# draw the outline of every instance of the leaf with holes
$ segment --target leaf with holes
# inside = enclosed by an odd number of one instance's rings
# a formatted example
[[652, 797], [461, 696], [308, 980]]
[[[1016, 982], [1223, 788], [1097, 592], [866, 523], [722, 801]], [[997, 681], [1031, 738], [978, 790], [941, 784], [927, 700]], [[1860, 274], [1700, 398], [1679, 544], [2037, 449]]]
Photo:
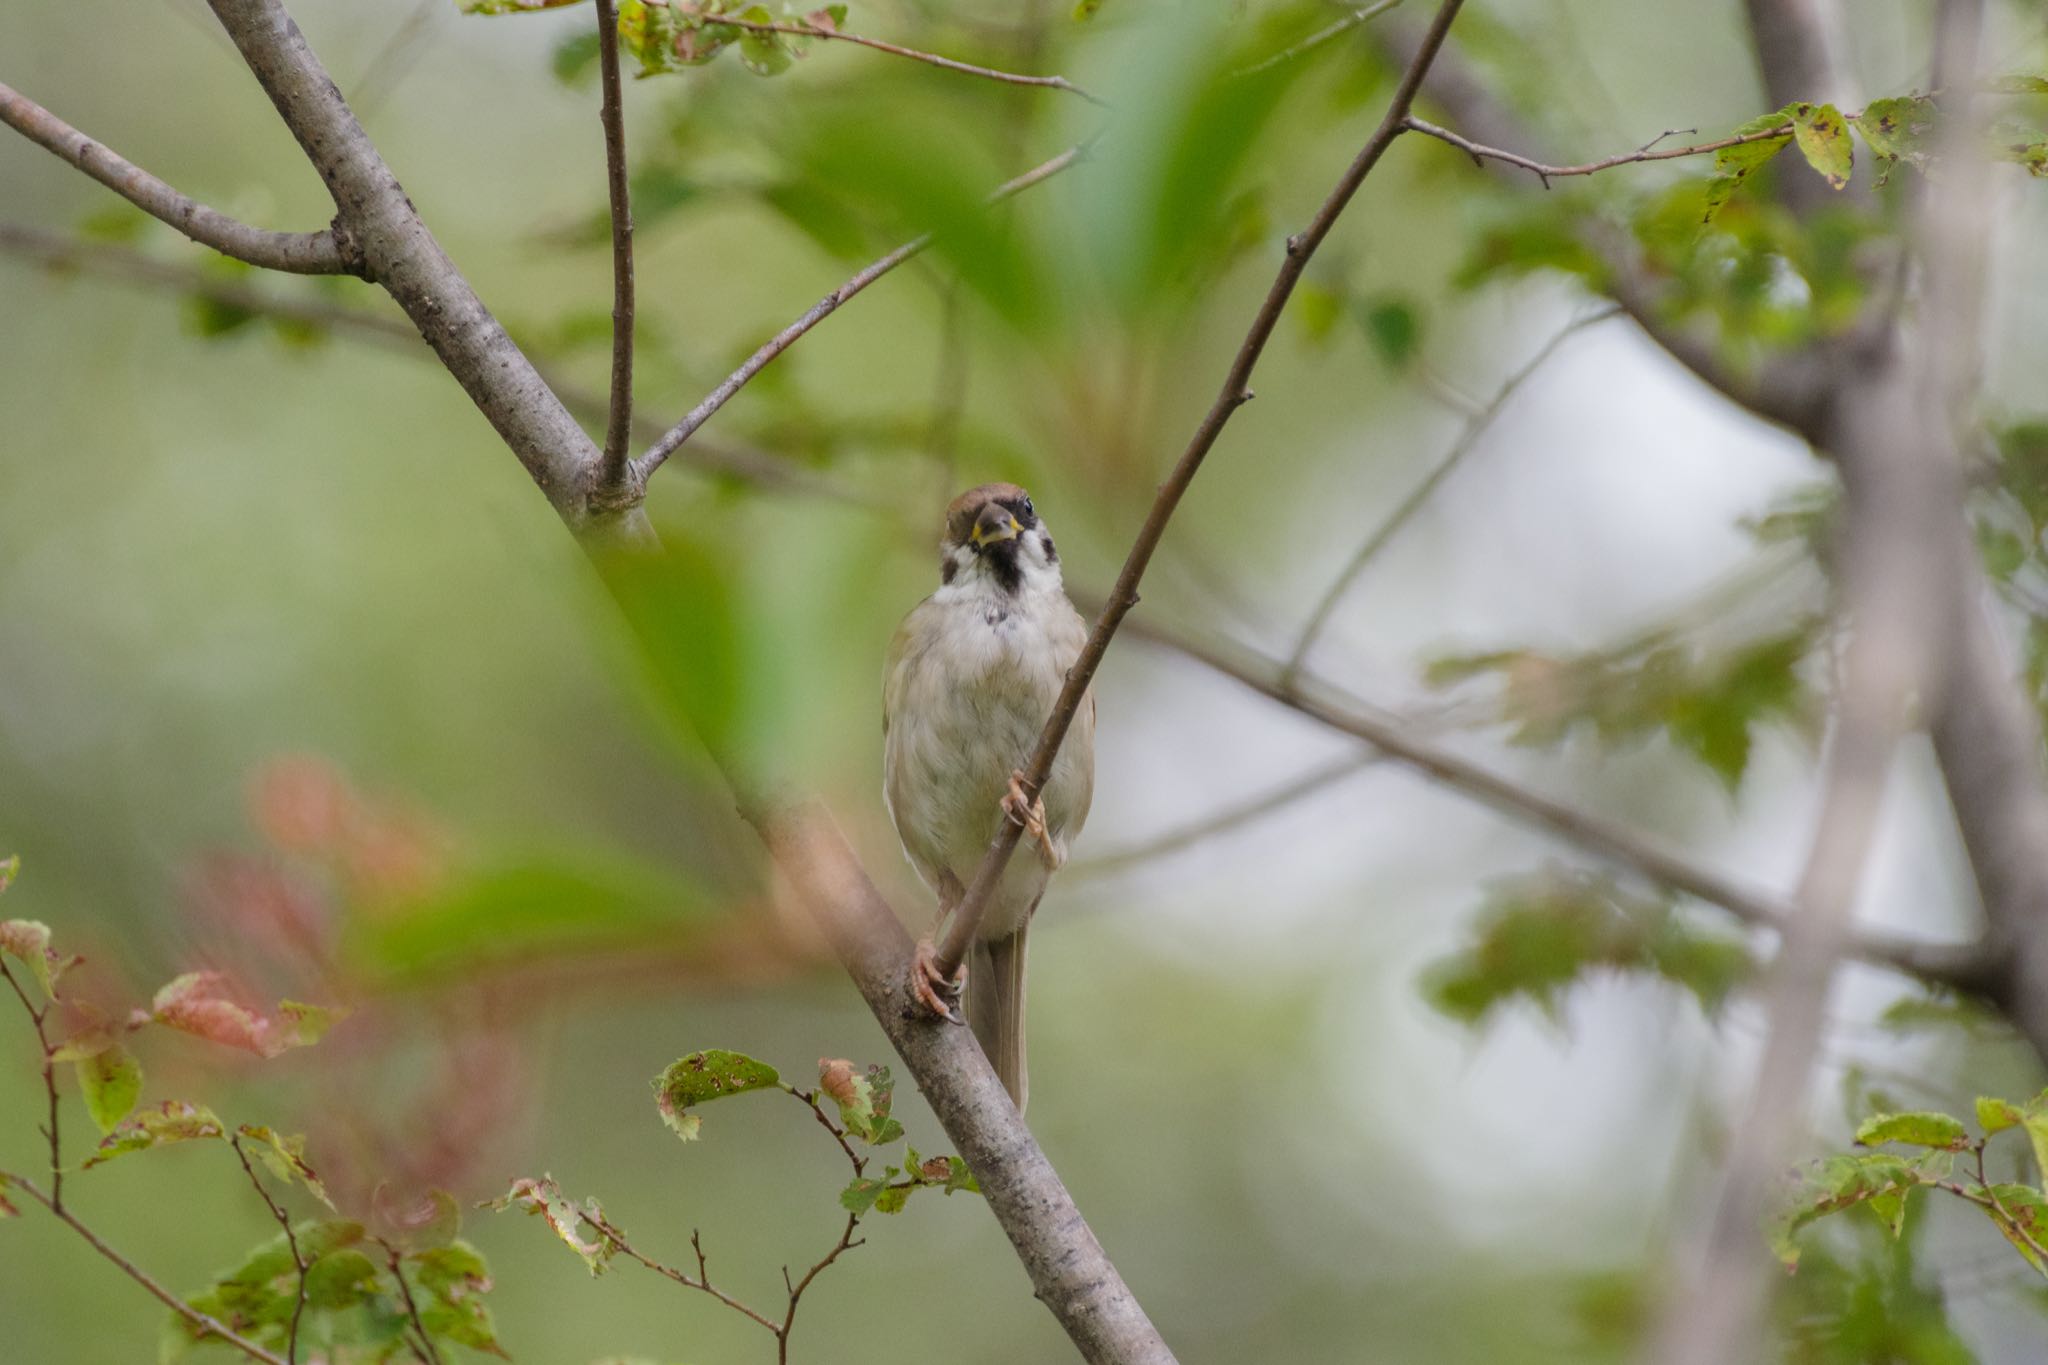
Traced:
[[1748, 178], [1768, 162], [1791, 141], [1793, 132], [1788, 110], [1756, 118], [1734, 130], [1733, 136], [1759, 134], [1782, 127], [1782, 136], [1763, 137], [1722, 149], [1715, 154], [1714, 173], [1706, 187], [1703, 223], [1711, 224], [1729, 200]]
[[1902, 162], [1915, 167], [1924, 167], [1930, 158], [1938, 129], [1937, 118], [1938, 110], [1933, 100], [1924, 96], [1906, 96], [1874, 100], [1851, 121], [1878, 162], [1878, 185], [1886, 183], [1893, 169]]
[[662, 1119], [686, 1142], [698, 1138], [701, 1122], [699, 1116], [688, 1111], [694, 1106], [749, 1091], [781, 1087], [779, 1075], [774, 1068], [742, 1054], [717, 1048], [693, 1053], [671, 1064], [653, 1083]]
[[1872, 1115], [1858, 1127], [1854, 1140], [1860, 1145], [1871, 1146], [1893, 1143], [1953, 1151], [1969, 1146], [1969, 1135], [1962, 1122], [1947, 1114], [1927, 1111]]
[[593, 1276], [604, 1273], [617, 1250], [616, 1244], [586, 1220], [602, 1220], [602, 1209], [594, 1199], [587, 1199], [579, 1206], [566, 1198], [550, 1176], [537, 1179], [523, 1178], [514, 1182], [507, 1194], [480, 1206], [500, 1211], [516, 1206], [545, 1219], [560, 1239], [581, 1257]]
[[287, 1183], [298, 1182], [323, 1204], [332, 1209], [334, 1205], [319, 1177], [305, 1160], [305, 1138], [301, 1135], [281, 1135], [266, 1126], [241, 1125], [237, 1135], [249, 1140], [249, 1147], [277, 1178]]
[[93, 1155], [86, 1159], [82, 1168], [88, 1169], [127, 1154], [183, 1141], [225, 1138], [225, 1130], [220, 1120], [206, 1107], [180, 1101], [165, 1101], [138, 1111], [117, 1125], [101, 1142]]

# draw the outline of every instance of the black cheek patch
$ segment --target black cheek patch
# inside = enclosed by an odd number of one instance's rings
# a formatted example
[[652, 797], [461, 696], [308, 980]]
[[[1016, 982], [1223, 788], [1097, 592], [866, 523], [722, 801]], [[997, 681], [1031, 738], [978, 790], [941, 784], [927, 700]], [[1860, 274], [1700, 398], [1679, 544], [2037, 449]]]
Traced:
[[1040, 532], [1039, 540], [1043, 554], [1048, 563], [1058, 563], [1059, 556], [1048, 533]]
[[951, 554], [942, 555], [942, 585], [950, 585], [958, 574], [958, 564]]

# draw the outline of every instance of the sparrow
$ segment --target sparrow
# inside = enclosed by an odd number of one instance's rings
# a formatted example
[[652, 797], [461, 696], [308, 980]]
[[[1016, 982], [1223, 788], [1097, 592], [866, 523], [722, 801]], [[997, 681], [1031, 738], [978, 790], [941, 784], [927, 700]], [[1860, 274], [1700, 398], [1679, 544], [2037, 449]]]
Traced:
[[1020, 1112], [1028, 1095], [1023, 1026], [1028, 925], [1086, 817], [1092, 800], [1095, 704], [1092, 691], [1084, 698], [1042, 792], [1027, 802], [1017, 764], [1030, 752], [1086, 639], [1086, 625], [1066, 595], [1052, 536], [1024, 488], [992, 482], [963, 492], [947, 509], [940, 547], [941, 587], [908, 613], [890, 643], [884, 681], [884, 798], [908, 861], [939, 901], [933, 932], [920, 941], [912, 981], [914, 992], [933, 1012], [949, 1017], [964, 982], [943, 980], [933, 960], [933, 935], [960, 901], [1002, 819], [1023, 825], [1032, 846], [1012, 857], [987, 906], [964, 971], [968, 1023]]

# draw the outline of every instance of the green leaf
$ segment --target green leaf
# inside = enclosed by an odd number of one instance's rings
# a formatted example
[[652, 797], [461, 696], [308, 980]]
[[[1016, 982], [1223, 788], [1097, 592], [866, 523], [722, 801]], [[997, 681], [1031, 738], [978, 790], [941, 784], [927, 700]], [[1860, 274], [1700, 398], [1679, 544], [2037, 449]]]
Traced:
[[2048, 93], [2048, 79], [2038, 75], [2018, 74], [2009, 74], [1990, 79], [1980, 87], [1988, 93], [2005, 94], [2039, 94]]
[[2022, 1108], [2002, 1099], [1979, 1096], [1975, 1102], [1975, 1110], [1979, 1125], [1988, 1136], [2022, 1124], [2026, 1120]]
[[1839, 110], [1832, 105], [1801, 102], [1790, 106], [1795, 139], [1800, 150], [1814, 170], [1821, 174], [1835, 190], [1840, 190], [1848, 184], [1852, 172], [1853, 146], [1845, 120]]
[[579, 31], [568, 35], [558, 42], [551, 55], [550, 66], [555, 79], [563, 85], [573, 87], [582, 83], [595, 69], [600, 52], [600, 37], [595, 31]]
[[100, 1143], [93, 1154], [83, 1162], [82, 1169], [88, 1169], [127, 1154], [183, 1141], [225, 1138], [225, 1130], [219, 1119], [206, 1107], [180, 1101], [165, 1101], [138, 1111], [117, 1125]]
[[113, 1044], [101, 1050], [75, 1060], [77, 1079], [89, 1113], [103, 1135], [111, 1133], [133, 1110], [140, 1097], [143, 1076], [139, 1063], [121, 1045]]
[[1380, 359], [1390, 370], [1402, 371], [1414, 360], [1419, 350], [1421, 333], [1420, 317], [1415, 307], [1406, 300], [1388, 297], [1362, 304], [1360, 316], [1367, 335]]
[[1749, 177], [1774, 157], [1791, 141], [1793, 132], [1788, 110], [1750, 120], [1733, 131], [1733, 136], [1761, 133], [1783, 126], [1785, 135], [1760, 139], [1721, 149], [1715, 154], [1714, 173], [1706, 188], [1703, 222], [1711, 224], [1728, 201]]
[[1962, 1122], [1946, 1114], [1928, 1111], [1875, 1115], [1865, 1120], [1857, 1129], [1855, 1140], [1858, 1144], [1868, 1146], [1896, 1143], [1948, 1150], [1960, 1150], [1969, 1144], [1969, 1135]]
[[1796, 1266], [1801, 1255], [1796, 1235], [1812, 1222], [1853, 1207], [1878, 1200], [1876, 1214], [1880, 1222], [1895, 1233], [1902, 1226], [1905, 1200], [1913, 1188], [1945, 1177], [1946, 1153], [1930, 1153], [1911, 1161], [1886, 1153], [1833, 1156], [1806, 1168], [1800, 1192], [1772, 1217], [1767, 1236], [1774, 1251], [1788, 1268]]
[[782, 1084], [774, 1068], [737, 1052], [713, 1049], [694, 1053], [675, 1061], [653, 1082], [659, 1110], [665, 1122], [686, 1142], [698, 1136], [700, 1117], [687, 1111], [694, 1106], [749, 1091], [778, 1087]]
[[507, 1194], [480, 1206], [500, 1211], [515, 1205], [544, 1218], [560, 1239], [581, 1257], [594, 1277], [608, 1268], [617, 1248], [610, 1238], [595, 1229], [585, 1219], [602, 1220], [602, 1210], [595, 1199], [587, 1199], [580, 1206], [568, 1201], [550, 1175], [539, 1179], [521, 1179], [514, 1182]]
[[283, 1136], [266, 1126], [241, 1125], [237, 1130], [239, 1136], [250, 1140], [257, 1156], [277, 1178], [289, 1184], [295, 1181], [331, 1210], [334, 1206], [318, 1175], [305, 1160], [305, 1138], [300, 1135]]
[[623, 47], [641, 63], [640, 77], [644, 77], [675, 70], [675, 43], [678, 33], [673, 13], [667, 4], [650, 4], [642, 0], [622, 0], [617, 9], [619, 37]]
[[468, 1242], [456, 1241], [448, 1245], [410, 1254], [406, 1259], [429, 1297], [429, 1303], [422, 1308], [422, 1320], [432, 1335], [475, 1349], [503, 1355], [498, 1345], [493, 1318], [483, 1297], [492, 1286], [489, 1270], [481, 1254]]
[[2048, 1201], [2040, 1190], [2030, 1186], [2017, 1184], [1995, 1184], [1987, 1188], [1973, 1185], [1971, 1192], [1995, 1199], [1999, 1208], [1984, 1210], [2005, 1237], [2036, 1270], [2048, 1275], [2048, 1264], [2036, 1249], [2048, 1244]]
[[352, 1307], [373, 1295], [377, 1290], [379, 1274], [376, 1264], [360, 1250], [346, 1248], [328, 1252], [309, 1261], [306, 1282], [308, 1309], [336, 1310]]
[[1562, 992], [1585, 976], [1600, 970], [1650, 972], [1692, 991], [1709, 1014], [1717, 1010], [1736, 986], [1753, 975], [1755, 964], [1743, 942], [1700, 929], [1678, 914], [1668, 899], [1626, 893], [1611, 876], [1551, 865], [1531, 874], [1501, 879], [1488, 886], [1472, 945], [1435, 963], [1424, 975], [1424, 994], [1437, 1009], [1466, 1024], [1477, 1024], [1497, 1008], [1519, 997], [1554, 1015]]
[[1887, 181], [1892, 170], [1901, 162], [1923, 168], [1931, 157], [1938, 127], [1938, 110], [1933, 100], [1923, 95], [1874, 100], [1851, 121], [1879, 163], [1879, 186]]
[[886, 1179], [874, 1177], [860, 1177], [852, 1181], [839, 1195], [839, 1203], [849, 1211], [858, 1214], [869, 1212], [888, 1185]]

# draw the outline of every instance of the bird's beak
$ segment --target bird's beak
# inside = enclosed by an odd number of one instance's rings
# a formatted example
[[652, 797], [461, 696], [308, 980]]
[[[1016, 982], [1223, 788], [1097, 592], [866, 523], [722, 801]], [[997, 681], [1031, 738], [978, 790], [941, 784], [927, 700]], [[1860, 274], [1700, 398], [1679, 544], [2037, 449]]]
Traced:
[[999, 504], [991, 503], [984, 507], [971, 531], [971, 542], [978, 547], [1012, 539], [1020, 534], [1021, 528], [1013, 515]]

